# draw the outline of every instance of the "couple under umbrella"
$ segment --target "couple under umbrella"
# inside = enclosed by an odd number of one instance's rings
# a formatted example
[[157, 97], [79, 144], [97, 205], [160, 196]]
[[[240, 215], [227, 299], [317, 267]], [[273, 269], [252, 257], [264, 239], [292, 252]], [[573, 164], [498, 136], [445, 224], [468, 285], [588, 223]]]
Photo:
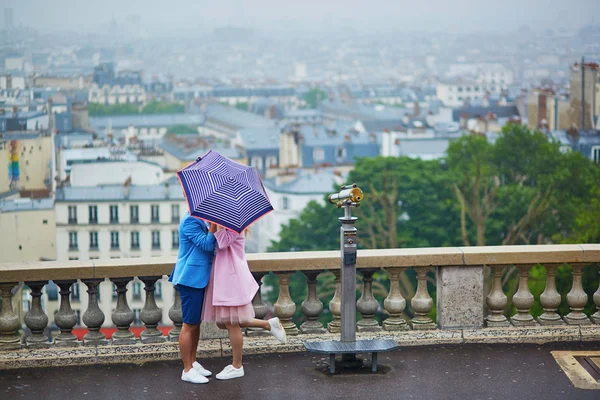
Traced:
[[281, 344], [286, 342], [286, 332], [277, 317], [266, 320], [257, 320], [251, 302], [259, 287], [249, 269], [245, 254], [245, 238], [250, 225], [273, 210], [260, 176], [254, 168], [240, 164], [212, 150], [205, 155], [177, 173], [184, 192], [189, 211], [181, 220], [179, 228], [179, 251], [177, 261], [169, 280], [175, 285], [181, 296], [183, 323], [179, 340], [180, 352], [184, 367], [181, 380], [192, 383], [208, 383], [212, 373], [196, 361], [201, 321], [216, 323], [220, 328], [228, 330], [234, 360], [215, 376], [221, 381], [245, 376], [242, 361], [243, 336], [241, 328], [246, 327], [262, 328], [271, 333]]

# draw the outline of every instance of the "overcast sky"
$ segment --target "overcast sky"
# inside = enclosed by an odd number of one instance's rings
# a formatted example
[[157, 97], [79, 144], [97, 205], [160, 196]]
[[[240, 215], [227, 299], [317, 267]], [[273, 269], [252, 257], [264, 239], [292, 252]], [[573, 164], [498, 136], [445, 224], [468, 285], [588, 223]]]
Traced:
[[329, 27], [353, 26], [360, 30], [395, 28], [410, 30], [440, 30], [457, 31], [514, 29], [526, 23], [533, 29], [563, 26], [569, 28], [577, 28], [591, 22], [595, 13], [596, 23], [600, 21], [599, 0], [457, 0], [305, 0], [299, 1], [279, 0], [54, 0], [0, 0], [1, 8], [12, 7], [14, 15], [14, 24], [35, 27], [43, 31], [54, 29], [76, 29], [82, 31], [95, 31], [107, 25], [113, 16], [117, 22], [123, 22], [128, 15], [137, 15], [148, 30], [157, 34], [202, 28], [211, 29], [216, 26], [231, 25], [270, 29], [323, 29]]

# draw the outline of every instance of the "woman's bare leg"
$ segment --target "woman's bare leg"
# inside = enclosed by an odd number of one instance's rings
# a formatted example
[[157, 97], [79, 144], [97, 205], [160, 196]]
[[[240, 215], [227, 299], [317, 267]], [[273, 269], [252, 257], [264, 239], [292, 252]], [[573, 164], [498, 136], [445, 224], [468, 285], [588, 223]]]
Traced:
[[266, 330], [270, 330], [271, 328], [269, 322], [265, 320], [253, 319], [253, 320], [246, 322], [240, 323], [240, 325], [239, 326], [244, 328], [248, 327], [261, 328]]
[[242, 367], [242, 359], [243, 339], [243, 335], [241, 330], [240, 325], [236, 324], [235, 325], [227, 324], [227, 328], [229, 335], [230, 342], [232, 347], [233, 360], [232, 364], [234, 368], [238, 369]]

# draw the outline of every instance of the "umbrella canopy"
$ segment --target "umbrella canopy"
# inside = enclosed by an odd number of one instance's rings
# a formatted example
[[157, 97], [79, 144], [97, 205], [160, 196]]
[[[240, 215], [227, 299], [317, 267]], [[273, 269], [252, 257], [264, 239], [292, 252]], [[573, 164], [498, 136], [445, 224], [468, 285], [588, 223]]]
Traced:
[[260, 176], [254, 168], [240, 164], [222, 155], [215, 151], [211, 150], [192, 164], [177, 172], [178, 177], [183, 188], [188, 206], [190, 215], [212, 222], [234, 231], [240, 233], [254, 222], [273, 210]]

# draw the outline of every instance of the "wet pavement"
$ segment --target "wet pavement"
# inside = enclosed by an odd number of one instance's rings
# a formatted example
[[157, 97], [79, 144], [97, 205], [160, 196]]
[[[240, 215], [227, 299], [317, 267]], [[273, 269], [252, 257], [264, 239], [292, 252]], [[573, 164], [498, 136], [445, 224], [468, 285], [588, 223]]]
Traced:
[[[10, 370], [0, 371], [0, 399], [62, 399], [222, 399], [226, 400], [245, 399], [457, 399], [547, 399], [600, 399], [600, 390], [576, 390], [549, 352], [553, 350], [600, 350], [600, 343], [569, 343], [548, 345], [458, 345], [419, 347], [410, 347], [379, 355], [380, 372], [370, 373], [368, 362], [361, 371], [346, 371], [333, 375], [327, 373], [328, 358], [321, 355], [304, 353], [245, 356], [244, 361], [245, 377], [228, 381], [219, 381], [213, 378], [208, 384], [196, 385], [180, 381], [181, 365], [178, 361], [158, 362], [141, 365], [105, 365], [77, 367]], [[200, 360], [214, 375], [230, 362], [229, 357]]]

